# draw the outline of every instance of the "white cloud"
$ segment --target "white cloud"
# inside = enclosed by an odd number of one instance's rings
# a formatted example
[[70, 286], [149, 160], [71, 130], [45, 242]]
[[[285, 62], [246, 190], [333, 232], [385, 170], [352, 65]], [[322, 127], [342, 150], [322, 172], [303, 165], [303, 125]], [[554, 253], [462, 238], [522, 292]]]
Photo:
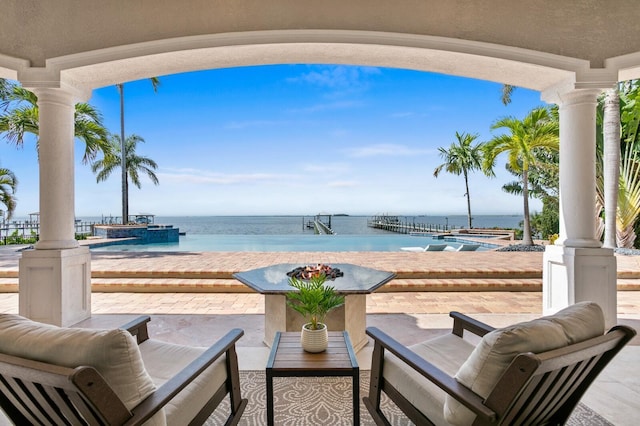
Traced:
[[371, 75], [376, 75], [381, 74], [380, 69], [373, 67], [337, 66], [313, 66], [313, 70], [302, 74], [298, 77], [288, 79], [287, 81], [297, 83], [305, 83], [316, 86], [329, 88], [333, 89], [352, 88], [356, 87], [361, 88], [367, 85], [366, 80], [366, 76]]
[[[305, 85], [322, 89], [325, 91], [321, 95], [326, 99], [343, 99], [369, 91], [371, 88], [371, 76], [382, 74], [382, 72], [379, 68], [335, 65], [331, 66], [323, 65], [310, 65], [305, 72], [296, 77], [288, 78], [287, 82], [299, 85]], [[307, 111], [308, 112], [315, 112], [315, 110]]]
[[342, 174], [348, 172], [351, 168], [348, 164], [344, 163], [316, 163], [314, 164], [306, 164], [303, 168], [304, 172], [312, 173], [325, 174]]
[[428, 155], [437, 152], [435, 149], [421, 149], [411, 148], [403, 145], [391, 144], [376, 144], [367, 146], [352, 148], [346, 150], [346, 154], [351, 157], [361, 158], [362, 157], [385, 156], [405, 156]]
[[435, 106], [428, 106], [425, 111], [399, 111], [389, 114], [390, 119], [391, 118], [397, 119], [414, 118], [420, 119], [425, 118], [429, 118], [434, 116], [433, 112], [437, 112], [446, 109], [439, 107]]
[[299, 176], [288, 174], [264, 173], [233, 173], [229, 174], [188, 168], [182, 169], [168, 169], [157, 174], [159, 178], [162, 182], [173, 183], [207, 184], [230, 185], [256, 183], [269, 183], [299, 179]]

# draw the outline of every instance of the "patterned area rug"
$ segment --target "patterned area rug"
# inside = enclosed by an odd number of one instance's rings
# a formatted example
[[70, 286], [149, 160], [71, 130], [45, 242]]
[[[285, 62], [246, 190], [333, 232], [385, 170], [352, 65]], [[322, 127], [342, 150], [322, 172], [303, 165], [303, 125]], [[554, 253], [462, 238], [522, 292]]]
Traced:
[[[351, 425], [353, 421], [351, 385], [351, 378], [337, 377], [317, 378], [313, 377], [301, 378], [274, 378], [274, 398], [275, 424], [285, 426]], [[239, 424], [251, 426], [266, 425], [265, 371], [240, 371], [242, 397], [248, 399], [248, 404]], [[600, 425], [614, 426], [584, 405], [579, 404], [567, 424], [573, 426]], [[383, 410], [392, 424], [398, 426], [413, 425], [391, 401], [383, 394]], [[228, 414], [228, 397], [206, 423], [207, 426], [221, 425]], [[360, 390], [360, 397], [367, 394], [369, 383], [369, 371], [361, 371]], [[361, 399], [360, 406], [361, 425], [375, 425]]]

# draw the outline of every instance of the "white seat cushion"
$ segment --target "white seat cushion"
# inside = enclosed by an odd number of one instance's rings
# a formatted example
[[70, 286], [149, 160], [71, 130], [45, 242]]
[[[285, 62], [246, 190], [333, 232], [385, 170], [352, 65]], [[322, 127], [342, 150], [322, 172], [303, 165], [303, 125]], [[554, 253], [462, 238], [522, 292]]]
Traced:
[[[400, 360], [394, 355], [387, 352], [385, 356], [383, 375], [386, 380], [433, 422], [437, 425], [446, 424], [443, 413], [446, 393]], [[467, 341], [451, 333], [408, 347], [413, 351], [452, 377], [459, 368], [467, 359], [474, 349], [473, 345]]]
[[[166, 405], [164, 409], [166, 416], [167, 425], [184, 425], [189, 423], [227, 378], [226, 367], [226, 357], [223, 355], [201, 374]], [[172, 344], [150, 339], [140, 344], [140, 351], [147, 371], [156, 386], [159, 387], [175, 375], [192, 361], [202, 354], [208, 348], [192, 347]]]
[[66, 328], [35, 322], [21, 316], [8, 314], [0, 314], [0, 352], [10, 355], [67, 367], [90, 366], [98, 371], [128, 408], [133, 408], [155, 390], [154, 384], [146, 371], [135, 339], [129, 332], [122, 330], [105, 330]]

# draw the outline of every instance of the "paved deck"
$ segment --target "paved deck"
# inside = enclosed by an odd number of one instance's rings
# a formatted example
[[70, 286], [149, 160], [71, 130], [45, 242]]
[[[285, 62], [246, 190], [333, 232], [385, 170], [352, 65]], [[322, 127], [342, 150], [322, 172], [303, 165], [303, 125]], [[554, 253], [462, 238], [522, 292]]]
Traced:
[[[115, 314], [230, 315], [264, 315], [264, 297], [230, 277], [236, 272], [281, 263], [307, 264], [322, 263], [349, 263], [396, 272], [397, 278], [367, 297], [367, 314], [445, 315], [453, 310], [471, 314], [506, 315], [518, 320], [522, 316], [538, 316], [542, 314], [541, 278], [542, 274], [542, 253], [502, 252], [471, 252], [397, 253], [381, 252], [281, 253], [243, 252], [239, 253], [147, 252], [93, 252], [92, 257], [92, 313], [97, 314]], [[640, 256], [617, 256], [618, 274], [618, 312], [621, 319], [640, 320], [640, 277]], [[0, 249], [0, 290], [6, 292], [0, 296], [0, 312], [18, 312], [17, 284], [19, 252]]]
[[[220, 252], [195, 253], [191, 252], [93, 252], [92, 257], [92, 291], [114, 292], [252, 292], [247, 287], [232, 278], [233, 273], [280, 263], [308, 264], [323, 263], [348, 263], [396, 272], [397, 278], [381, 288], [380, 292], [421, 291], [540, 291], [542, 286], [542, 253], [502, 252], [439, 252], [421, 253], [399, 252], [245, 252], [238, 253]], [[618, 256], [618, 290], [640, 290], [640, 256]], [[3, 249], [0, 253], [0, 292], [17, 292], [18, 264], [19, 253]]]

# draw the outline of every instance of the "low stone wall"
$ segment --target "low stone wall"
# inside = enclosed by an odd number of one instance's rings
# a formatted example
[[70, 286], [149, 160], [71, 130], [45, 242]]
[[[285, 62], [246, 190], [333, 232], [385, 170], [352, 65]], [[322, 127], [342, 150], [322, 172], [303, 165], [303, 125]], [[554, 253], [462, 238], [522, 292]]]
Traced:
[[150, 225], [147, 229], [146, 239], [147, 237], [146, 243], [158, 243], [179, 242], [179, 229], [171, 226], [163, 226], [159, 227]]
[[138, 238], [137, 242], [143, 244], [177, 242], [179, 241], [179, 228], [174, 228], [170, 225], [164, 225], [162, 226], [154, 225], [94, 225], [94, 236], [111, 239], [126, 238]]

